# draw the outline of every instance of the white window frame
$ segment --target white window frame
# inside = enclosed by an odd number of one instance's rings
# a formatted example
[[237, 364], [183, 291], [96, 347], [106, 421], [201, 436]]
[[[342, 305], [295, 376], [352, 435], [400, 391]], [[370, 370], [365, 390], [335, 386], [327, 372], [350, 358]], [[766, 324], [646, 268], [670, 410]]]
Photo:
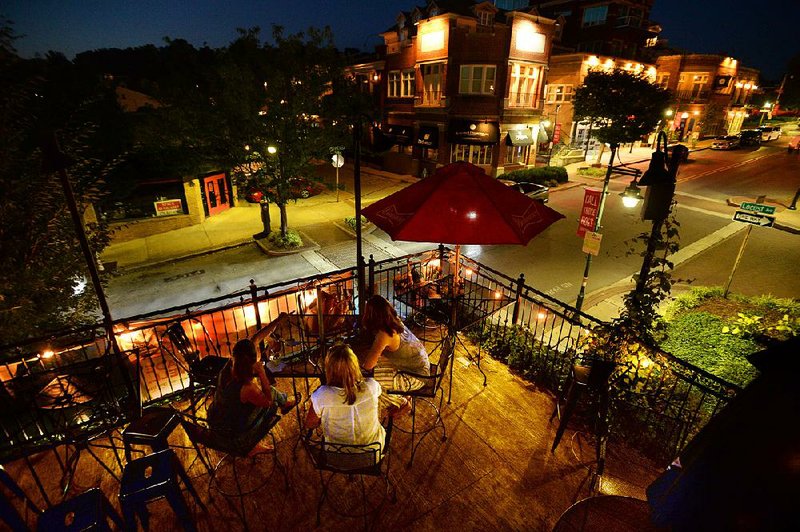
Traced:
[[574, 85], [562, 84], [547, 85], [547, 95], [546, 99], [547, 103], [563, 103], [572, 101]]
[[463, 161], [469, 162], [476, 165], [492, 165], [492, 155], [493, 145], [452, 144], [450, 162]]
[[541, 76], [541, 66], [530, 63], [516, 62], [509, 63], [510, 72], [509, 101], [509, 106], [514, 107], [536, 107]]
[[[605, 24], [607, 22], [608, 12], [608, 5], [598, 5], [589, 7], [583, 9], [582, 18], [582, 27], [587, 27], [601, 25]], [[587, 14], [591, 15], [587, 18]]]
[[488, 27], [492, 25], [494, 20], [494, 14], [489, 11], [483, 11], [478, 12], [478, 24], [481, 26]]
[[671, 75], [670, 73], [661, 73], [663, 74], [658, 74], [657, 79], [656, 85], [663, 88], [667, 88]]
[[387, 96], [390, 98], [395, 98], [414, 97], [414, 86], [415, 82], [414, 69], [400, 71], [400, 70], [391, 71], [388, 73], [387, 86]]
[[444, 96], [445, 72], [446, 62], [437, 62], [435, 63], [425, 63], [420, 65], [423, 89], [422, 96], [422, 105], [438, 105]]
[[[491, 95], [495, 94], [495, 86], [497, 70], [496, 65], [488, 64], [469, 64], [460, 66], [459, 91], [460, 94]], [[475, 75], [477, 69], [481, 69], [479, 75]], [[488, 74], [491, 69], [491, 79]], [[476, 91], [476, 81], [478, 86]]]

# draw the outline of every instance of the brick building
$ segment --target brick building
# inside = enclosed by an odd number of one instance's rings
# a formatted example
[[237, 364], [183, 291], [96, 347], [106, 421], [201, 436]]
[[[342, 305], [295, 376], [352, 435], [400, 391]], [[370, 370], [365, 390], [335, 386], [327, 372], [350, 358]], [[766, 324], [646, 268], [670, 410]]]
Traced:
[[381, 110], [381, 129], [394, 143], [393, 149], [382, 157], [385, 169], [420, 176], [429, 174], [439, 166], [462, 159], [481, 166], [492, 176], [535, 163], [537, 140], [546, 140], [540, 132], [545, 77], [555, 26], [553, 20], [523, 11], [506, 11], [489, 2], [476, 3], [469, 0], [431, 0], [425, 7], [398, 14], [394, 27], [382, 33], [385, 45], [379, 48], [378, 60], [355, 65], [349, 70], [360, 80], [363, 87], [375, 94]]
[[652, 59], [650, 51], [657, 43], [661, 27], [648, 19], [654, 0], [531, 0], [530, 4], [537, 13], [556, 20], [559, 25], [555, 38], [554, 54], [579, 52], [636, 60]]
[[741, 129], [742, 122], [748, 113], [748, 109], [753, 93], [758, 91], [759, 71], [742, 65], [737, 59], [723, 55], [703, 54], [685, 54], [681, 55], [665, 55], [658, 58], [656, 63], [658, 84], [673, 91], [675, 98], [675, 106], [670, 117], [669, 129], [679, 141], [691, 136], [698, 137], [738, 133]]
[[646, 74], [654, 83], [656, 79], [656, 67], [651, 64], [642, 63], [632, 60], [578, 53], [552, 56], [550, 60], [544, 106], [544, 118], [552, 123], [559, 132], [558, 141], [569, 147], [591, 149], [595, 141], [591, 138], [588, 145], [589, 123], [574, 121], [572, 99], [575, 89], [580, 86], [590, 70], [599, 69], [604, 70], [619, 69]]

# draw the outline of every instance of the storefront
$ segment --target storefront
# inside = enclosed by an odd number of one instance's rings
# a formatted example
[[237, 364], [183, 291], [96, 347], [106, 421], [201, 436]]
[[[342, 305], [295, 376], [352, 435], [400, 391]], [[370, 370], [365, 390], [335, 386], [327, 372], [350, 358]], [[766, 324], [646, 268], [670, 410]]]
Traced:
[[412, 125], [389, 124], [384, 132], [384, 136], [392, 143], [392, 147], [383, 157], [383, 168], [389, 171], [402, 174], [409, 174], [412, 170], [412, 149], [413, 133], [414, 129]]
[[496, 158], [498, 154], [496, 148], [499, 143], [499, 126], [498, 122], [482, 121], [474, 121], [466, 119], [451, 119], [448, 125], [448, 134], [447, 139], [450, 146], [450, 157], [449, 162], [464, 161], [483, 167], [490, 175], [494, 174], [490, 168], [497, 166]]
[[436, 170], [439, 157], [439, 127], [436, 125], [420, 125], [414, 145], [418, 152], [418, 162], [416, 175], [422, 178], [429, 176]]
[[[514, 166], [523, 166], [531, 164], [532, 147], [534, 143], [533, 131], [529, 128], [515, 129], [509, 130], [505, 138], [505, 155], [503, 164], [505, 167]], [[506, 168], [505, 171], [510, 171], [514, 168]]]
[[232, 206], [231, 197], [231, 186], [227, 174], [215, 172], [200, 178], [203, 194], [203, 201], [206, 212], [208, 216], [213, 216], [228, 209]]

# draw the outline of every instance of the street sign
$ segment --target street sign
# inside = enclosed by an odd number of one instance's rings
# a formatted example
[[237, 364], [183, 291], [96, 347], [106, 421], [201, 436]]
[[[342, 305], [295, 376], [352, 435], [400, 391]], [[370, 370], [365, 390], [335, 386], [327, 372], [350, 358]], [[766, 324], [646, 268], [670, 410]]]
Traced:
[[776, 217], [744, 211], [736, 211], [733, 217], [733, 220], [763, 227], [772, 227]]
[[586, 231], [582, 250], [585, 253], [597, 256], [599, 255], [601, 242], [602, 238], [602, 234], [595, 232], [590, 231]]
[[775, 213], [776, 207], [759, 203], [746, 202], [742, 202], [740, 207], [742, 210], [754, 212], [763, 214], [767, 215], [771, 215]]
[[344, 159], [342, 155], [338, 153], [336, 153], [331, 156], [332, 164], [335, 168], [341, 168], [344, 164]]
[[586, 232], [595, 230], [596, 222], [599, 211], [599, 207], [601, 200], [602, 192], [600, 189], [586, 188], [577, 233], [579, 237], [583, 238]]

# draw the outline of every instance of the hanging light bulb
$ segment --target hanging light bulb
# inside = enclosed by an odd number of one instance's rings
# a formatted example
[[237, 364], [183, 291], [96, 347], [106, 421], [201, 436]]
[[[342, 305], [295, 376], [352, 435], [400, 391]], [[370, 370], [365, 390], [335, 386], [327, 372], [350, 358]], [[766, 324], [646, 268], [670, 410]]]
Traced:
[[631, 181], [631, 182], [620, 195], [621, 196], [624, 207], [629, 208], [634, 208], [643, 200], [640, 189], [637, 184], [635, 179]]

